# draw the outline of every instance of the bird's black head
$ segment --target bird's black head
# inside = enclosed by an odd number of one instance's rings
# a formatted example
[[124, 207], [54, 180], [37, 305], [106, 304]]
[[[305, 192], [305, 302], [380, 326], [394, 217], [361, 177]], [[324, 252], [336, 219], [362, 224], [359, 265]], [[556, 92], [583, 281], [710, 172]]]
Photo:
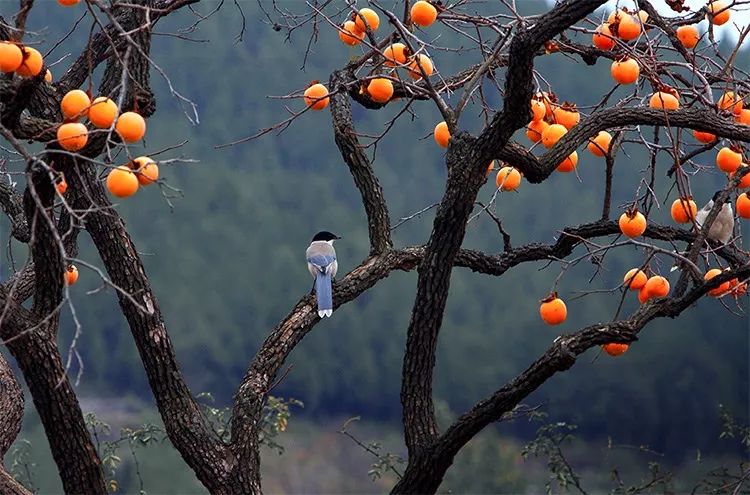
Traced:
[[314, 236], [312, 240], [313, 242], [318, 241], [328, 241], [340, 239], [342, 238], [330, 232], [326, 231], [322, 231], [320, 232], [319, 232]]
[[[723, 191], [719, 190], [720, 191], [716, 191], [712, 198], [715, 204], [716, 203], [720, 194], [722, 194]], [[724, 201], [724, 203], [729, 203], [731, 200], [730, 195], [727, 195]]]

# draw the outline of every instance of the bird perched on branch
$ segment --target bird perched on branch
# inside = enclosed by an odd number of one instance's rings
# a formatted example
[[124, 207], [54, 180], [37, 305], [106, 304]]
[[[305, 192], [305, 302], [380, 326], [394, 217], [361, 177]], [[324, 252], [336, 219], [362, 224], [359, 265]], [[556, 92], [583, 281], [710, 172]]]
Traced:
[[[720, 212], [710, 227], [707, 238], [725, 244], [732, 238], [734, 224], [734, 214], [730, 202], [729, 196], [727, 196]], [[717, 191], [712, 198], [702, 209], [697, 212], [695, 220], [697, 225], [701, 227], [715, 203], [721, 191]]]
[[322, 318], [331, 316], [333, 311], [332, 296], [332, 280], [335, 276], [338, 268], [335, 250], [333, 246], [333, 242], [342, 238], [332, 233], [327, 231], [321, 231], [314, 236], [310, 245], [306, 251], [306, 257], [309, 271], [315, 281], [314, 284], [318, 306], [318, 315]]
[[[719, 213], [710, 227], [707, 237], [708, 239], [726, 244], [732, 237], [734, 225], [734, 215], [728, 195]], [[721, 191], [717, 191], [709, 202], [705, 205], [696, 214], [695, 221], [700, 229], [713, 207]], [[678, 263], [671, 268], [672, 272], [678, 269], [681, 263]]]

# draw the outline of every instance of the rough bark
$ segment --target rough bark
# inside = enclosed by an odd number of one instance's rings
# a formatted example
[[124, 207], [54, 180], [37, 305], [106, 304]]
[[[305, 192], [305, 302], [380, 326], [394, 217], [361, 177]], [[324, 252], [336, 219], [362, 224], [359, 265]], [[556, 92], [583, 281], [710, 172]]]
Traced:
[[85, 227], [97, 250], [112, 283], [119, 287], [118, 298], [122, 312], [128, 323], [142, 361], [159, 410], [171, 441], [194, 471], [201, 482], [214, 493], [240, 493], [226, 490], [225, 486], [228, 469], [233, 462], [226, 447], [209, 427], [206, 420], [185, 383], [174, 353], [156, 297], [153, 293], [141, 261], [123, 221], [114, 210], [102, 186], [88, 166], [67, 175], [71, 191], [83, 191], [74, 195], [72, 201], [75, 208], [85, 210], [95, 206], [98, 210], [85, 215]]
[[363, 150], [355, 134], [352, 119], [351, 104], [348, 96], [347, 85], [357, 80], [353, 74], [345, 70], [333, 72], [330, 81], [330, 86], [333, 92], [330, 103], [335, 140], [344, 161], [348, 166], [357, 188], [360, 192], [367, 217], [370, 242], [370, 254], [382, 253], [393, 246], [390, 235], [390, 219], [382, 188], [374, 172], [370, 162]]
[[3, 465], [3, 460], [8, 450], [16, 438], [21, 428], [24, 409], [24, 396], [9, 364], [0, 353], [0, 417], [2, 421], [0, 425], [0, 493], [11, 495], [29, 495], [30, 493], [7, 472]]

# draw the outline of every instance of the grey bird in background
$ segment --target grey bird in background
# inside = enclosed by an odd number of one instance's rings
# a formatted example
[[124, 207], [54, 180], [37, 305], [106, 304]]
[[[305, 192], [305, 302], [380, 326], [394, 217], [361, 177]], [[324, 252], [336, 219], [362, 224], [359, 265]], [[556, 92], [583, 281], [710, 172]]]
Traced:
[[314, 285], [315, 289], [318, 306], [318, 315], [322, 318], [331, 316], [333, 311], [332, 296], [332, 280], [335, 276], [338, 268], [335, 250], [333, 246], [333, 242], [342, 238], [328, 231], [321, 231], [314, 236], [310, 245], [306, 251], [306, 257], [309, 271], [315, 281]]
[[[730, 199], [728, 196], [721, 210], [709, 229], [708, 238], [725, 244], [730, 240], [733, 234], [734, 222], [734, 214], [730, 203]], [[700, 210], [696, 213], [696, 223], [700, 228], [707, 217], [721, 191], [717, 191], [709, 202]]]
[[[734, 214], [730, 203], [730, 199], [728, 196], [723, 206], [710, 228], [708, 234], [708, 239], [726, 244], [731, 238], [733, 234], [734, 222]], [[717, 198], [721, 191], [717, 191], [709, 202], [701, 209], [696, 214], [695, 220], [698, 227], [702, 227], [703, 224], [714, 205]], [[671, 268], [671, 273], [679, 268], [680, 262]]]

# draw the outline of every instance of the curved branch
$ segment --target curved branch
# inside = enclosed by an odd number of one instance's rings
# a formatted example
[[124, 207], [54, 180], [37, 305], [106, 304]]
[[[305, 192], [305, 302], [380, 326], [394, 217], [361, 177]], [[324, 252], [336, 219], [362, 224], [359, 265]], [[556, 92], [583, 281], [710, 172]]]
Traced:
[[14, 479], [3, 467], [3, 458], [21, 430], [25, 402], [23, 393], [17, 381], [9, 364], [0, 353], [0, 493], [12, 495], [30, 495], [30, 492]]
[[1, 470], [2, 460], [11, 445], [15, 440], [21, 428], [25, 401], [22, 391], [17, 381], [9, 364], [5, 359], [0, 353], [0, 422], [0, 465]]
[[356, 79], [352, 73], [347, 71], [336, 71], [330, 77], [330, 88], [333, 93], [330, 98], [330, 107], [332, 116], [335, 141], [361, 195], [363, 204], [367, 215], [371, 255], [384, 252], [392, 247], [392, 242], [390, 236], [390, 219], [382, 188], [372, 168], [370, 161], [364, 153], [355, 133], [352, 118], [351, 107], [346, 86]]
[[25, 243], [30, 240], [30, 234], [28, 225], [23, 211], [22, 198], [16, 191], [14, 187], [3, 178], [0, 178], [0, 207], [8, 217], [11, 223], [11, 235], [19, 241]]
[[460, 133], [451, 138], [447, 159], [449, 174], [445, 194], [438, 209], [425, 256], [420, 266], [417, 291], [407, 335], [402, 375], [401, 400], [403, 407], [405, 438], [410, 460], [405, 475], [393, 489], [395, 493], [410, 492], [433, 493], [442, 481], [442, 476], [430, 476], [417, 479], [412, 475], [419, 470], [423, 455], [438, 436], [432, 393], [433, 372], [437, 342], [449, 290], [451, 270], [464, 237], [467, 222], [479, 189], [483, 183], [487, 163], [496, 156], [493, 150], [502, 148], [514, 132], [530, 120], [530, 108], [528, 104], [532, 94], [533, 58], [545, 41], [557, 35], [602, 4], [603, 0], [578, 0], [558, 3], [550, 12], [538, 18], [536, 25], [530, 29], [519, 31], [511, 42], [504, 98], [504, 108], [476, 140]]
[[713, 288], [728, 280], [736, 277], [742, 279], [750, 277], [750, 267], [745, 256], [744, 267], [724, 273], [720, 277], [698, 286], [682, 297], [676, 298], [667, 298], [643, 305], [630, 319], [591, 325], [574, 334], [558, 337], [550, 348], [526, 370], [490, 396], [459, 417], [438, 440], [433, 451], [433, 461], [439, 465], [450, 464], [456, 452], [486, 426], [500, 419], [520, 402], [556, 373], [567, 370], [575, 364], [577, 357], [592, 347], [612, 342], [629, 343], [637, 339], [637, 334], [653, 319], [663, 317], [675, 318]]
[[520, 170], [530, 183], [539, 183], [546, 179], [566, 157], [600, 131], [628, 125], [668, 125], [672, 127], [689, 128], [713, 133], [718, 136], [735, 140], [750, 142], [750, 126], [739, 124], [708, 109], [684, 109], [666, 112], [661, 110], [642, 107], [643, 108], [611, 108], [597, 112], [584, 119], [569, 132], [563, 136], [557, 144], [540, 157], [535, 156], [519, 144], [510, 142], [500, 149], [496, 157], [511, 163]]
[[65, 173], [71, 188], [71, 203], [76, 210], [89, 211], [84, 218], [86, 230], [90, 235], [113, 284], [119, 287], [151, 312], [144, 314], [122, 291], [118, 291], [119, 304], [128, 323], [142, 361], [159, 410], [171, 441], [203, 484], [211, 490], [219, 490], [225, 480], [228, 455], [226, 447], [211, 429], [183, 379], [156, 297], [152, 290], [139, 256], [122, 219], [114, 210], [102, 186], [91, 169], [78, 167], [74, 173]]
[[[531, 120], [531, 111], [528, 103], [532, 98], [533, 58], [545, 41], [550, 40], [606, 2], [599, 0], [560, 1], [549, 13], [539, 17], [538, 22], [532, 28], [518, 33], [511, 42], [509, 50], [509, 68], [506, 79], [503, 109], [483, 132], [479, 140], [481, 147], [501, 149], [514, 132]], [[484, 162], [489, 161], [493, 156], [488, 156]]]

